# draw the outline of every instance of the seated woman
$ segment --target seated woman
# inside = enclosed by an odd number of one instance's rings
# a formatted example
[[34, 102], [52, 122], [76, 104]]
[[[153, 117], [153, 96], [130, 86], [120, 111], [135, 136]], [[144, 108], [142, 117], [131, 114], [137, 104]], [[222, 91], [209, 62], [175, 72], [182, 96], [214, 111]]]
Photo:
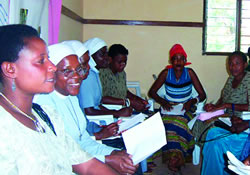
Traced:
[[[249, 111], [250, 107], [250, 73], [244, 70], [247, 66], [247, 56], [243, 53], [239, 51], [231, 53], [228, 59], [228, 66], [230, 73], [230, 75], [222, 91], [221, 97], [216, 104], [205, 104], [205, 111], [212, 111], [220, 109], [226, 109], [226, 113], [230, 114], [232, 116], [231, 118], [232, 126], [230, 131], [217, 127], [210, 129], [206, 137], [206, 140], [215, 140], [213, 141], [206, 142], [203, 148], [203, 154], [202, 175], [216, 174], [221, 175], [229, 174], [226, 169], [226, 163], [224, 159], [224, 155], [228, 150], [232, 153], [238, 158], [240, 157], [244, 144], [249, 134], [242, 132], [248, 128], [249, 128], [249, 121], [245, 121], [241, 119], [241, 111]], [[220, 137], [225, 136], [222, 138]]]
[[126, 82], [126, 74], [124, 70], [126, 66], [127, 62], [127, 59], [128, 51], [123, 45], [119, 44], [113, 44], [109, 49], [108, 54], [110, 58], [111, 56], [111, 61], [108, 68], [100, 70], [100, 78], [102, 85], [102, 103], [107, 104], [116, 104], [126, 106], [130, 106], [134, 109], [138, 111], [142, 111], [147, 109], [148, 107], [147, 106], [148, 102], [130, 92], [127, 87]]
[[[76, 96], [78, 94], [81, 83], [84, 78], [87, 78], [87, 74], [88, 70], [83, 70], [83, 69], [78, 60], [78, 58], [74, 51], [64, 42], [64, 44], [60, 43], [49, 46], [49, 55], [52, 62], [56, 65], [57, 69], [55, 76], [55, 91], [49, 94], [41, 95], [37, 97], [36, 102], [43, 106], [50, 106], [57, 110], [62, 118], [64, 123], [66, 132], [71, 135], [74, 140], [79, 144], [81, 148], [97, 158], [102, 161], [106, 163], [116, 170], [120, 173], [126, 174], [127, 173], [132, 174], [135, 172], [136, 168], [128, 154], [124, 151], [120, 151], [114, 148], [98, 143], [93, 139], [91, 138], [86, 130], [86, 124], [87, 124], [85, 116], [80, 107], [78, 100]], [[88, 53], [85, 54], [88, 55], [82, 58], [82, 65], [89, 61]], [[112, 134], [116, 134], [118, 128], [114, 126], [111, 130]]]
[[250, 166], [250, 134], [248, 134], [248, 137], [246, 142], [242, 151], [240, 160], [243, 161], [245, 165]]
[[55, 79], [54, 74], [57, 68], [49, 61], [46, 44], [39, 36], [37, 31], [32, 27], [24, 25], [8, 25], [0, 27], [0, 58], [1, 72], [0, 76], [2, 85], [2, 90], [0, 94], [0, 147], [0, 175], [15, 174], [25, 175], [42, 174], [50, 175], [61, 174], [72, 174], [72, 171], [79, 174], [116, 174], [110, 167], [102, 163], [80, 149], [79, 145], [67, 134], [64, 131], [64, 127], [60, 118], [50, 107], [42, 109], [37, 105], [33, 104], [34, 108], [32, 110], [32, 102], [35, 94], [44, 93], [49, 93], [54, 90]]
[[[172, 116], [164, 115], [163, 120], [165, 126], [167, 137], [168, 144], [163, 147], [163, 162], [167, 162], [170, 170], [177, 171], [185, 163], [184, 158], [192, 153], [194, 146], [194, 142], [193, 137], [188, 127], [187, 123], [191, 120], [193, 116], [190, 112], [190, 108], [199, 102], [204, 100], [206, 97], [204, 90], [197, 76], [191, 68], [187, 68], [183, 67], [187, 64], [187, 55], [186, 53], [180, 44], [175, 44], [171, 49], [169, 53], [170, 57], [171, 66], [169, 66], [162, 71], [152, 86], [148, 94], [165, 109], [169, 111], [174, 107], [172, 106], [179, 103], [183, 103], [183, 110], [186, 111], [184, 115], [176, 115]], [[165, 86], [166, 94], [165, 98], [159, 96], [157, 92], [163, 85]], [[193, 99], [191, 95], [192, 91], [192, 86], [194, 86], [199, 95]]]
[[[92, 136], [94, 135], [96, 140], [101, 140], [109, 137], [114, 136], [118, 133], [114, 132], [116, 133], [113, 132], [118, 130], [118, 126], [117, 122], [109, 125], [103, 125], [101, 126], [97, 124], [94, 122], [89, 122], [88, 118], [84, 115], [86, 119], [87, 123], [87, 128], [86, 128], [89, 134]], [[71, 48], [75, 52], [78, 57], [78, 61], [80, 62], [84, 75], [82, 78], [82, 80], [84, 80], [88, 77], [89, 71], [90, 68], [88, 63], [89, 61], [89, 53], [87, 49], [80, 41], [74, 40], [67, 40], [69, 41], [64, 41], [63, 44], [65, 44]], [[83, 112], [84, 114], [84, 110], [82, 110]], [[61, 46], [60, 44], [58, 47]], [[124, 144], [121, 145], [124, 146]]]
[[83, 81], [81, 85], [79, 94], [76, 96], [78, 97], [80, 106], [84, 111], [86, 115], [114, 115], [114, 117], [125, 116], [131, 116], [132, 112], [132, 109], [128, 107], [120, 109], [121, 110], [110, 110], [104, 107], [101, 102], [102, 98], [102, 87], [99, 76], [99, 70], [108, 67], [109, 59], [107, 53], [107, 45], [102, 39], [98, 38], [92, 38], [83, 43], [89, 51], [90, 57], [90, 64], [89, 62], [90, 67], [89, 76]]

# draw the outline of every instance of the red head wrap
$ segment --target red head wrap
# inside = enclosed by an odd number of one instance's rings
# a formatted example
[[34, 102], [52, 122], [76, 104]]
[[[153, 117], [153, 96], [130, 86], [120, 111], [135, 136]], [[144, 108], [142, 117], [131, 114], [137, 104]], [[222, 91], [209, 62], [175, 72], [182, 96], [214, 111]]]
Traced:
[[176, 54], [182, 54], [186, 59], [187, 57], [187, 55], [185, 51], [181, 45], [180, 44], [176, 44], [170, 49], [169, 56], [170, 54], [170, 59]]
[[[187, 60], [187, 55], [185, 51], [181, 45], [180, 44], [176, 44], [170, 49], [169, 54], [171, 60], [172, 58], [175, 54], [182, 54]], [[186, 66], [192, 64], [190, 62], [186, 62], [185, 65]], [[172, 68], [172, 65], [169, 65], [165, 68]]]

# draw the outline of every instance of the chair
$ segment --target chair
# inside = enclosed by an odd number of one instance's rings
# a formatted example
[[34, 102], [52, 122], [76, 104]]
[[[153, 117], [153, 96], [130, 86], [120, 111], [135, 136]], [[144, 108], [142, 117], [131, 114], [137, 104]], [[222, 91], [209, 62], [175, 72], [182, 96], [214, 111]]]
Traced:
[[140, 82], [138, 81], [127, 81], [127, 88], [134, 88], [136, 92], [136, 95], [140, 97], [141, 97], [141, 95]]

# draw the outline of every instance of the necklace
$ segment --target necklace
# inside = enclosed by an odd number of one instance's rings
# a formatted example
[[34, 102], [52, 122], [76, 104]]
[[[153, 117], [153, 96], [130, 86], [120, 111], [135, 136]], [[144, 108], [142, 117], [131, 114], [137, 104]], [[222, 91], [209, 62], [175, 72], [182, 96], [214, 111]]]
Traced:
[[35, 119], [25, 113], [21, 110], [8, 99], [4, 94], [0, 92], [0, 94], [10, 105], [20, 113], [34, 122], [36, 129], [36, 131], [43, 133], [45, 133], [45, 130], [37, 119]]

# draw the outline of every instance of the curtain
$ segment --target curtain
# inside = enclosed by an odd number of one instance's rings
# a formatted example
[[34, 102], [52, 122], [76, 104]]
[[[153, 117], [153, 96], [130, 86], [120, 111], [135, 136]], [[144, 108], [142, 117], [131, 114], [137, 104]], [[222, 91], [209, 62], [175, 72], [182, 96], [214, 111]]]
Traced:
[[48, 41], [48, 12], [49, 0], [9, 0], [9, 24], [26, 24], [31, 26], [38, 30], [40, 34], [41, 38], [43, 38], [47, 43]]
[[62, 0], [50, 0], [49, 5], [49, 38], [48, 43], [49, 45], [54, 44], [58, 42], [60, 27], [60, 20], [61, 14]]
[[8, 23], [8, 13], [9, 9], [8, 11], [9, 4], [9, 0], [0, 0], [0, 26], [3, 25], [9, 24]]

